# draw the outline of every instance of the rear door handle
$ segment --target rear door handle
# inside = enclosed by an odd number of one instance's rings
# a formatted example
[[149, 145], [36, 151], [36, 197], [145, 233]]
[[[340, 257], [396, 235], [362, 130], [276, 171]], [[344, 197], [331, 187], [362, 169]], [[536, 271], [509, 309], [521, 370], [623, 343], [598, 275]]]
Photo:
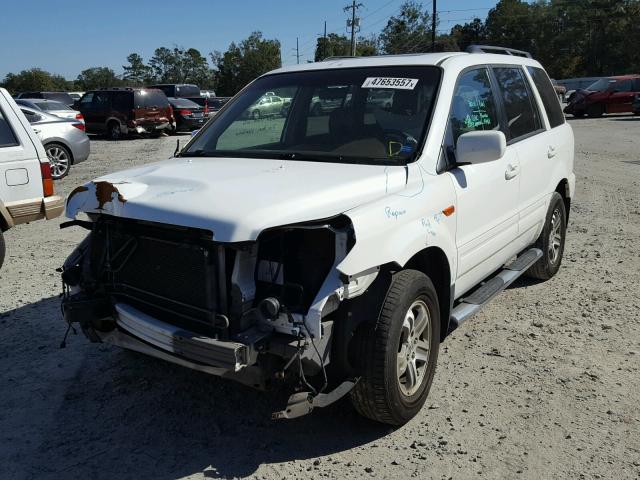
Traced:
[[552, 158], [556, 155], [556, 151], [554, 147], [550, 146], [549, 145], [548, 152], [548, 158]]
[[515, 177], [519, 174], [519, 167], [518, 165], [508, 164], [507, 169], [505, 172], [505, 180], [509, 180]]

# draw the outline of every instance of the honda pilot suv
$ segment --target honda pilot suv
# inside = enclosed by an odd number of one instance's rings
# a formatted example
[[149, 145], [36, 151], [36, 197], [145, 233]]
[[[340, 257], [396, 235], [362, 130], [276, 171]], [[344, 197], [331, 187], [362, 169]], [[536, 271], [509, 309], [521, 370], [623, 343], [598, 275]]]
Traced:
[[117, 140], [131, 133], [146, 134], [161, 134], [174, 123], [173, 112], [167, 98], [162, 91], [156, 89], [136, 88], [111, 88], [107, 89], [87, 91], [74, 106], [84, 115], [87, 133], [93, 133], [104, 134], [112, 140]]
[[[259, 77], [234, 98], [171, 159], [108, 175], [77, 187], [66, 200], [67, 225], [88, 229], [88, 235], [63, 264], [63, 313], [68, 324], [78, 323], [90, 341], [109, 343], [258, 388], [288, 384], [295, 392], [274, 418], [295, 418], [349, 394], [358, 413], [377, 421], [398, 425], [409, 421], [422, 408], [434, 378], [440, 342], [522, 274], [544, 280], [554, 277], [562, 262], [569, 209], [575, 189], [573, 136], [544, 67], [521, 51], [475, 47], [470, 52], [331, 59], [322, 62], [285, 67]], [[269, 95], [291, 100], [283, 115], [249, 116], [257, 101]], [[331, 98], [320, 111], [313, 108], [319, 98]]]

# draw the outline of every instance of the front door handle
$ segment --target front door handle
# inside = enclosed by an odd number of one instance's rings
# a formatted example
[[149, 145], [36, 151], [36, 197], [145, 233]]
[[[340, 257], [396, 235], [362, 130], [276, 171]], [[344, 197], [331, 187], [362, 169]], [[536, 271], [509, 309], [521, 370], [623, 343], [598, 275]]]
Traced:
[[548, 158], [552, 158], [556, 155], [556, 151], [554, 147], [550, 146], [549, 145], [548, 152]]
[[515, 177], [519, 174], [519, 166], [517, 165], [509, 164], [507, 165], [507, 169], [505, 172], [505, 180], [509, 180]]

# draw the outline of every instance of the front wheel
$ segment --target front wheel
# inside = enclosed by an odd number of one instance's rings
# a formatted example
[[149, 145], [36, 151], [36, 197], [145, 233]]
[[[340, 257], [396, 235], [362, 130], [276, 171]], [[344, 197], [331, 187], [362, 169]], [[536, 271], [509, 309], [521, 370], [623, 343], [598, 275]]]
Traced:
[[71, 154], [67, 148], [58, 144], [49, 144], [44, 147], [48, 157], [51, 169], [52, 179], [57, 180], [64, 178], [69, 173], [71, 162]]
[[351, 396], [355, 408], [361, 415], [380, 422], [395, 425], [403, 425], [418, 413], [426, 400], [435, 373], [440, 339], [440, 313], [436, 291], [430, 279], [421, 272], [414, 270], [403, 270], [394, 275], [377, 323], [364, 323], [356, 333], [356, 363], [361, 374], [361, 378], [352, 391]]
[[542, 280], [548, 280], [556, 274], [560, 267], [563, 255], [566, 235], [566, 211], [564, 202], [562, 197], [558, 192], [554, 192], [552, 197], [543, 229], [534, 246], [542, 250], [543, 254], [541, 258], [526, 272], [527, 276]]

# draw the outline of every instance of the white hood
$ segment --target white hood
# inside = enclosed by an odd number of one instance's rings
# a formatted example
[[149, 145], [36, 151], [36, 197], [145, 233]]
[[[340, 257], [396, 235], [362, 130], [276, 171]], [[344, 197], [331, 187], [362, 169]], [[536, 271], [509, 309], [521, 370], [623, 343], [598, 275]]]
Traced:
[[74, 219], [79, 212], [100, 213], [129, 218], [211, 230], [216, 241], [231, 242], [255, 240], [262, 230], [272, 227], [331, 217], [373, 200], [398, 191], [405, 187], [407, 170], [403, 167], [237, 158], [176, 158], [165, 161], [104, 176], [74, 190], [67, 199], [66, 216]]

